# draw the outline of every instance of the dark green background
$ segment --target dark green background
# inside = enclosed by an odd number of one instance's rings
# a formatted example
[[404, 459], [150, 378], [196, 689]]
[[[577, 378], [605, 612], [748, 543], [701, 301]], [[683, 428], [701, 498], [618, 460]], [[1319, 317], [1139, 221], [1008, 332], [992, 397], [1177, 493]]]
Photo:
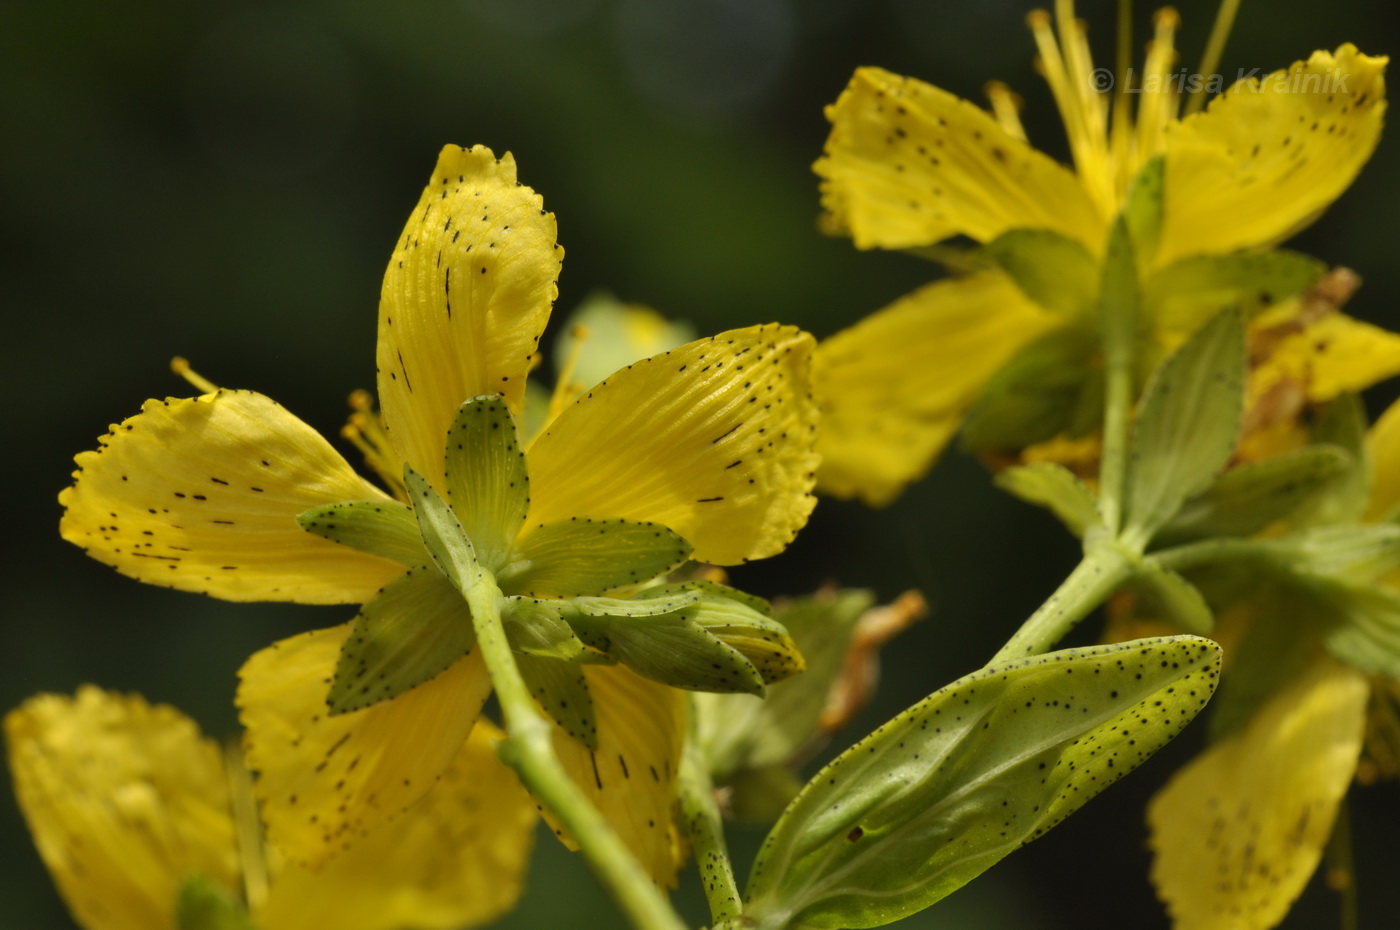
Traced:
[[[350, 389], [371, 386], [378, 281], [394, 239], [446, 141], [515, 152], [522, 176], [557, 214], [566, 253], [560, 311], [599, 287], [692, 321], [703, 331], [780, 319], [828, 335], [925, 280], [934, 269], [904, 255], [866, 254], [816, 233], [817, 185], [809, 169], [826, 136], [821, 111], [862, 63], [920, 76], [976, 100], [988, 79], [1006, 79], [1027, 98], [1031, 139], [1056, 155], [1065, 149], [1047, 90], [1034, 73], [1021, 0], [952, 4], [911, 0], [470, 0], [418, 3], [8, 2], [0, 13], [0, 227], [6, 430], [5, 574], [0, 590], [0, 709], [42, 690], [69, 692], [86, 680], [178, 705], [217, 735], [232, 732], [234, 671], [247, 655], [283, 635], [348, 619], [350, 609], [226, 604], [129, 582], [58, 540], [56, 493], [67, 483], [73, 456], [148, 397], [189, 393], [166, 364], [182, 353], [216, 383], [264, 391], [328, 434], [339, 428]], [[976, 465], [956, 455], [884, 512], [826, 501], [789, 554], [734, 574], [739, 584], [764, 595], [808, 591], [824, 580], [875, 587], [884, 598], [917, 585], [932, 601], [934, 614], [890, 651], [879, 701], [859, 722], [862, 732], [935, 687], [979, 665], [1073, 565], [1076, 547], [1048, 518], [997, 493]], [[1167, 925], [1146, 881], [1142, 804], [1196, 742], [1192, 734], [1042, 840], [906, 927], [1112, 928]], [[1350, 192], [1295, 244], [1323, 258], [1355, 267], [1368, 282], [1351, 309], [1362, 318], [1399, 326], [1400, 271], [1394, 264], [1400, 150], [1388, 140]], [[1374, 54], [1398, 48], [1391, 3], [1246, 2], [1222, 69], [1274, 68], [1350, 39]], [[503, 927], [611, 927], [620, 923], [579, 862], [543, 836], [524, 905]], [[70, 927], [0, 777], [0, 927]], [[1394, 925], [1395, 792], [1379, 787], [1356, 798], [1364, 928]], [[1185, 65], [1197, 62], [1215, 4], [1183, 3]], [[1334, 899], [1315, 886], [1288, 927], [1336, 926]], [[1111, 64], [1112, 3], [1084, 3], [1100, 64]], [[736, 831], [737, 859], [746, 867], [758, 834]], [[680, 893], [694, 923], [705, 920], [695, 887]], [[1139, 43], [1151, 10], [1138, 5]]]

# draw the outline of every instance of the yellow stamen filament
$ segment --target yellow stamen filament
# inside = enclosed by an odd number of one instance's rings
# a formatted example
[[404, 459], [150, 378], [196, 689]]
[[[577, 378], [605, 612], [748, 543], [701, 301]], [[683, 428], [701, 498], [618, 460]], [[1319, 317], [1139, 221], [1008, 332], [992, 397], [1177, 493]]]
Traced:
[[1222, 0], [1202, 60], [1199, 71], [1201, 81], [1192, 93], [1184, 110], [1184, 115], [1188, 116], [1200, 110], [1205, 103], [1206, 83], [1217, 70], [1230, 32], [1239, 9], [1240, 0]]
[[987, 84], [985, 90], [991, 104], [993, 114], [1004, 129], [1012, 136], [1024, 142], [1028, 140], [1019, 117], [1022, 101], [1004, 82], [994, 81]]
[[243, 882], [244, 898], [250, 912], [257, 912], [267, 900], [269, 878], [261, 826], [253, 793], [252, 782], [240, 748], [236, 742], [230, 741], [224, 747], [225, 770], [230, 792], [231, 806]]
[[552, 422], [575, 398], [584, 386], [573, 383], [573, 376], [584, 344], [591, 334], [583, 324], [574, 324], [570, 332], [572, 339], [570, 349], [561, 367], [549, 404], [546, 423]]
[[373, 408], [373, 398], [367, 390], [356, 390], [349, 396], [348, 403], [353, 411], [341, 433], [343, 437], [352, 443], [363, 456], [367, 465], [377, 474], [395, 497], [405, 502], [409, 499], [402, 481], [402, 467], [396, 456], [381, 417]]
[[1102, 101], [1096, 88], [1082, 23], [1074, 21], [1072, 0], [1058, 0], [1056, 4], [1060, 41], [1056, 39], [1049, 14], [1043, 10], [1034, 10], [1026, 17], [1039, 51], [1038, 65], [1051, 89], [1065, 125], [1071, 153], [1079, 174], [1091, 196], [1107, 216], [1116, 211], [1109, 180], [1105, 177], [1107, 150], [1102, 114]]
[[1143, 76], [1144, 84], [1140, 95], [1137, 125], [1137, 149], [1129, 173], [1134, 172], [1138, 164], [1160, 152], [1164, 145], [1167, 125], [1176, 117], [1177, 103], [1177, 82], [1172, 80], [1171, 70], [1177, 58], [1174, 42], [1175, 33], [1180, 21], [1177, 13], [1173, 8], [1167, 7], [1158, 11], [1154, 18], [1155, 36], [1149, 45]]
[[206, 393], [213, 393], [218, 392], [220, 388], [194, 371], [186, 358], [178, 356], [171, 359], [170, 366], [172, 372], [182, 377], [200, 391]]
[[1114, 167], [1114, 178], [1115, 190], [1121, 192], [1126, 190], [1125, 167], [1131, 160], [1132, 150], [1132, 128], [1129, 99], [1131, 79], [1132, 39], [1132, 0], [1119, 0], [1118, 9], [1116, 71], [1109, 143], [1109, 161]]

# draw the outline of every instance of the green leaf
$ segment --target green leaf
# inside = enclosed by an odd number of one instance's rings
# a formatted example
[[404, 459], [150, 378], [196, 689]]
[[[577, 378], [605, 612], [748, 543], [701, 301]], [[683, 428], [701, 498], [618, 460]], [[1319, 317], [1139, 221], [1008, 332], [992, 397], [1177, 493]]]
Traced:
[[767, 698], [760, 699], [747, 695], [696, 694], [697, 739], [715, 778], [727, 781], [746, 769], [764, 769], [789, 762], [799, 750], [818, 738], [819, 722], [831, 688], [840, 673], [853, 632], [862, 615], [875, 603], [874, 594], [868, 590], [848, 589], [796, 599], [776, 608], [774, 616], [789, 632], [807, 662], [805, 672], [769, 686]]
[[423, 545], [412, 509], [399, 501], [379, 500], [342, 502], [309, 509], [297, 515], [297, 521], [304, 530], [342, 545], [385, 558], [406, 566], [425, 564], [429, 558]]
[[604, 652], [643, 676], [682, 689], [727, 693], [736, 692], [760, 695], [764, 694], [764, 681], [758, 669], [737, 650], [721, 642], [683, 612], [650, 617], [591, 617], [580, 613], [569, 618], [576, 632], [585, 643]]
[[1219, 676], [1220, 648], [1197, 637], [1172, 637], [1054, 653], [981, 670], [951, 684], [893, 719], [829, 764], [803, 788], [768, 837], [753, 868], [744, 918], [758, 930], [782, 928], [868, 928], [890, 923], [939, 901], [1024, 843], [1041, 835], [1171, 740], [1205, 706]]
[[201, 875], [196, 875], [184, 880], [177, 890], [175, 908], [175, 926], [180, 930], [256, 930], [256, 926], [236, 898], [213, 880]]
[[1155, 372], [1147, 387], [1130, 440], [1124, 535], [1130, 545], [1145, 546], [1151, 536], [1177, 512], [1185, 500], [1205, 490], [1229, 460], [1239, 435], [1244, 403], [1245, 353], [1243, 321], [1238, 311], [1232, 310], [1220, 314], [1195, 334]]
[[1194, 331], [1222, 308], [1236, 305], [1248, 319], [1272, 304], [1303, 292], [1315, 282], [1327, 268], [1325, 264], [1302, 254], [1283, 250], [1222, 255], [1196, 255], [1179, 260], [1151, 275], [1145, 282], [1143, 296], [1144, 308], [1155, 329], [1182, 332]]
[[509, 556], [511, 544], [524, 524], [529, 501], [529, 486], [525, 454], [521, 448], [514, 419], [502, 395], [483, 395], [468, 400], [461, 405], [448, 431], [445, 458], [447, 497], [482, 565], [493, 572], [501, 568]]
[[574, 518], [529, 529], [517, 541], [510, 564], [499, 573], [498, 580], [503, 590], [540, 597], [596, 596], [617, 588], [643, 583], [667, 572], [684, 562], [693, 550], [688, 542], [663, 525], [622, 520], [600, 520]]
[[545, 712], [574, 739], [592, 751], [598, 748], [597, 720], [594, 705], [582, 668], [577, 664], [526, 655], [516, 655], [517, 665], [529, 689]]
[[1020, 449], [1063, 433], [1075, 434], [1097, 426], [1102, 386], [1102, 370], [1097, 357], [1098, 348], [1095, 334], [1082, 327], [1064, 327], [1052, 331], [1025, 346], [987, 382], [965, 420], [960, 440], [964, 448], [978, 452]]
[[506, 597], [501, 612], [508, 641], [513, 649], [533, 656], [576, 661], [584, 651], [583, 645], [567, 622], [562, 618], [559, 603], [522, 597]]
[[1067, 317], [1087, 315], [1094, 306], [1098, 284], [1098, 261], [1081, 243], [1052, 230], [1014, 229], [1000, 235], [984, 247], [985, 253], [1012, 278], [1020, 289], [1030, 300], [1051, 311]]
[[1145, 162], [1129, 186], [1121, 215], [1134, 246], [1133, 250], [1140, 263], [1149, 264], [1157, 249], [1162, 223], [1164, 183], [1164, 156], [1158, 155]]
[[1134, 574], [1129, 583], [1143, 601], [1140, 612], [1172, 623], [1184, 632], [1202, 635], [1208, 634], [1214, 625], [1213, 613], [1199, 590], [1179, 574], [1150, 563], [1144, 563]]
[[342, 648], [327, 699], [331, 714], [351, 712], [394, 697], [436, 676], [471, 651], [476, 642], [470, 613], [459, 591], [432, 567], [420, 566], [389, 583], [377, 596], [362, 607]]
[[1007, 468], [997, 473], [994, 480], [997, 486], [1023, 500], [1050, 510], [1078, 537], [1083, 538], [1088, 529], [1102, 524], [1095, 496], [1089, 488], [1064, 466], [1051, 462], [1038, 462], [1030, 465]]
[[1305, 447], [1267, 459], [1230, 468], [1205, 492], [1186, 502], [1177, 513], [1154, 537], [1154, 546], [1165, 546], [1193, 540], [1229, 536], [1251, 536], [1306, 505], [1311, 498], [1324, 492], [1354, 463], [1353, 458], [1339, 446], [1320, 444]]
[[409, 466], [405, 466], [404, 483], [412, 501], [422, 540], [434, 564], [458, 590], [464, 594], [484, 579], [485, 573], [476, 557], [474, 547], [452, 509], [421, 475]]

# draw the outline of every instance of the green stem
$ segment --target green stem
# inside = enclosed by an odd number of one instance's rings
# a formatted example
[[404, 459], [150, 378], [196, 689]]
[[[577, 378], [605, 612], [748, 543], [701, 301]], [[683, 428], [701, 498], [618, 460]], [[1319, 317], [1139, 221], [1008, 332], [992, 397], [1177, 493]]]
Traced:
[[1081, 562], [1060, 586], [995, 655], [989, 665], [1040, 654], [1048, 651], [1081, 620], [1102, 603], [1133, 574], [1135, 560], [1111, 542], [1089, 547]]
[[500, 611], [502, 595], [491, 574], [483, 571], [463, 592], [472, 615], [478, 643], [502, 710], [508, 735], [501, 747], [501, 759], [517, 770], [523, 783], [577, 841], [583, 854], [631, 922], [638, 930], [685, 930], [685, 926], [641, 865], [563, 767], [553, 750], [551, 724], [538, 709], [518, 668], [506, 637]]
[[1099, 323], [1105, 363], [1105, 406], [1099, 484], [1100, 508], [1108, 534], [1116, 537], [1122, 527], [1123, 503], [1127, 482], [1129, 421], [1134, 398], [1133, 389], [1137, 331], [1137, 276], [1135, 250], [1125, 220], [1120, 218], [1110, 234], [1099, 294]]
[[[686, 742], [681, 761], [678, 784], [682, 821], [691, 844], [714, 924], [738, 918], [741, 912], [741, 898], [724, 838], [722, 817], [714, 798], [713, 783], [693, 733]], [[691, 719], [696, 718], [692, 710]]]

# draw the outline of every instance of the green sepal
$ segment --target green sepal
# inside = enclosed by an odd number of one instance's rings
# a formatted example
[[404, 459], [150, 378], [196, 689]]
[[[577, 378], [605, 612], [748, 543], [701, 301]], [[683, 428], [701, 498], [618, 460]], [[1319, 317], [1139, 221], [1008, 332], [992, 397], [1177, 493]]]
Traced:
[[536, 657], [578, 661], [585, 651], [584, 646], [561, 615], [560, 602], [556, 602], [516, 596], [505, 597], [501, 613], [508, 641], [513, 649]]
[[765, 691], [763, 678], [758, 669], [739, 651], [719, 641], [688, 615], [692, 608], [683, 611], [650, 617], [591, 617], [581, 613], [569, 618], [576, 632], [585, 643], [607, 654], [643, 676], [672, 686], [689, 690], [763, 695]]
[[[555, 343], [554, 356], [555, 371], [563, 372], [572, 367], [572, 381], [586, 390], [615, 372], [643, 359], [666, 352], [696, 339], [698, 335], [688, 322], [668, 320], [649, 308], [624, 303], [608, 292], [600, 291], [586, 296], [565, 322]], [[579, 326], [583, 329], [582, 339], [577, 335]]]
[[1001, 234], [984, 247], [984, 252], [1008, 274], [1027, 298], [1048, 310], [1066, 317], [1086, 316], [1094, 306], [1098, 284], [1098, 262], [1083, 244], [1056, 231], [1045, 229], [1013, 229]]
[[1025, 346], [987, 382], [965, 420], [959, 441], [966, 450], [977, 452], [1020, 449], [1062, 434], [1085, 435], [1098, 425], [1102, 406], [1103, 377], [1095, 334], [1082, 327], [1070, 326], [1055, 329]]
[[516, 662], [527, 686], [545, 712], [566, 732], [578, 742], [591, 750], [598, 750], [597, 720], [594, 704], [582, 668], [578, 664], [527, 655], [516, 655]]
[[765, 842], [751, 873], [744, 918], [756, 930], [784, 928], [868, 928], [890, 923], [935, 903], [1023, 844], [1037, 838], [1167, 743], [1204, 707], [1215, 687], [1220, 661], [1220, 647], [1206, 639], [1184, 636], [1062, 651], [980, 670], [947, 686], [877, 729], [818, 773], [789, 806]]
[[696, 579], [654, 586], [642, 590], [633, 595], [633, 599], [657, 599], [692, 593], [705, 600], [719, 599], [737, 602], [766, 617], [774, 616], [772, 605], [765, 599], [724, 584], [704, 579]]
[[1142, 601], [1140, 613], [1170, 622], [1185, 633], [1207, 635], [1214, 626], [1214, 614], [1200, 591], [1181, 575], [1148, 562], [1142, 564], [1129, 581], [1129, 585]]
[[1243, 320], [1237, 310], [1227, 310], [1213, 318], [1157, 369], [1146, 388], [1130, 440], [1124, 534], [1132, 545], [1143, 546], [1180, 508], [1187, 499], [1207, 489], [1228, 462], [1239, 436], [1243, 413], [1246, 364]]
[[1208, 733], [1212, 740], [1221, 739], [1249, 720], [1264, 704], [1300, 670], [1319, 647], [1318, 618], [1327, 614], [1312, 592], [1262, 581], [1253, 585], [1248, 594], [1253, 616], [1244, 635], [1231, 651], [1230, 668], [1212, 702], [1208, 720]]
[[1326, 491], [1355, 461], [1343, 448], [1328, 444], [1315, 444], [1260, 461], [1247, 463], [1227, 470], [1203, 493], [1185, 502], [1175, 515], [1154, 537], [1154, 545], [1161, 546], [1225, 536], [1251, 536], [1307, 505], [1310, 499]]
[[412, 509], [403, 503], [390, 500], [338, 502], [309, 509], [297, 515], [297, 522], [305, 531], [339, 544], [391, 560], [407, 567], [424, 564], [429, 560]]
[[761, 700], [745, 695], [695, 694], [697, 741], [715, 779], [728, 782], [747, 769], [760, 770], [789, 763], [801, 750], [818, 740], [820, 719], [833, 683], [841, 673], [848, 646], [861, 616], [875, 603], [875, 596], [869, 590], [847, 589], [787, 601], [775, 610], [774, 616], [788, 631], [806, 660], [805, 672], [769, 686], [767, 697]]
[[1165, 163], [1164, 157], [1158, 154], [1145, 162], [1131, 182], [1125, 196], [1121, 216], [1133, 244], [1133, 251], [1140, 263], [1150, 265], [1152, 258], [1156, 253], [1162, 227]]
[[342, 647], [326, 702], [332, 715], [355, 711], [392, 698], [436, 676], [470, 652], [476, 641], [470, 612], [459, 591], [432, 567], [418, 566], [388, 584], [360, 610]]
[[615, 519], [597, 520], [577, 517], [535, 527], [522, 534], [514, 548], [510, 564], [497, 575], [503, 590], [538, 597], [564, 598], [601, 595], [617, 588], [640, 584], [662, 575], [684, 562], [693, 550], [689, 543], [664, 525]]
[[1344, 524], [1333, 526], [1321, 526], [1263, 542], [1272, 556], [1298, 572], [1361, 584], [1372, 582], [1400, 567], [1400, 524]]
[[1338, 660], [1368, 673], [1400, 679], [1400, 592], [1375, 585], [1353, 585], [1322, 579], [1314, 585], [1314, 590], [1330, 609], [1329, 621], [1322, 634], [1323, 646]]
[[567, 602], [574, 609], [590, 617], [651, 617], [673, 612], [700, 602], [700, 592], [688, 589], [653, 593], [657, 589], [650, 589], [646, 592], [641, 592], [629, 598], [577, 597]]
[[997, 473], [994, 479], [997, 486], [1023, 500], [1050, 510], [1076, 537], [1083, 538], [1090, 528], [1101, 525], [1102, 521], [1093, 492], [1076, 476], [1062, 465], [1052, 462], [1037, 462], [1029, 465], [1007, 468]]
[[418, 521], [420, 535], [433, 562], [459, 592], [465, 593], [485, 579], [485, 573], [476, 556], [473, 544], [450, 506], [432, 487], [425, 478], [406, 465], [404, 469], [404, 484], [413, 503], [414, 514]]
[[509, 556], [512, 543], [524, 524], [529, 502], [529, 486], [525, 454], [521, 447], [514, 419], [502, 395], [483, 395], [464, 401], [455, 416], [447, 434], [445, 460], [447, 498], [482, 565], [493, 572], [501, 568]]
[[774, 620], [771, 605], [765, 600], [728, 586], [707, 580], [695, 580], [649, 588], [633, 596], [632, 601], [664, 600], [670, 602], [684, 596], [696, 596], [695, 606], [683, 610], [683, 615], [693, 620], [710, 634], [738, 651], [756, 667], [766, 683], [771, 684], [803, 670], [805, 666], [802, 655], [782, 624]]
[[1359, 522], [1368, 511], [1371, 492], [1371, 464], [1367, 440], [1368, 420], [1363, 403], [1356, 394], [1343, 394], [1327, 404], [1313, 422], [1312, 433], [1315, 442], [1325, 443], [1341, 448], [1351, 456], [1350, 465], [1328, 483], [1327, 487], [1300, 507], [1290, 518], [1290, 523], [1297, 527]]
[[1151, 275], [1144, 284], [1143, 295], [1144, 310], [1155, 329], [1182, 332], [1194, 331], [1222, 308], [1236, 305], [1248, 319], [1274, 303], [1301, 293], [1313, 284], [1326, 270], [1326, 264], [1299, 253], [1281, 250], [1220, 255], [1195, 255], [1177, 261]]
[[784, 809], [800, 791], [802, 784], [796, 773], [786, 765], [771, 765], [763, 768], [748, 768], [737, 771], [725, 785], [728, 802], [726, 806], [726, 818], [741, 823], [768, 825], [776, 821]]
[[257, 930], [256, 926], [241, 903], [224, 888], [212, 880], [202, 875], [195, 875], [183, 880], [176, 893], [175, 912], [175, 925], [178, 930]]

